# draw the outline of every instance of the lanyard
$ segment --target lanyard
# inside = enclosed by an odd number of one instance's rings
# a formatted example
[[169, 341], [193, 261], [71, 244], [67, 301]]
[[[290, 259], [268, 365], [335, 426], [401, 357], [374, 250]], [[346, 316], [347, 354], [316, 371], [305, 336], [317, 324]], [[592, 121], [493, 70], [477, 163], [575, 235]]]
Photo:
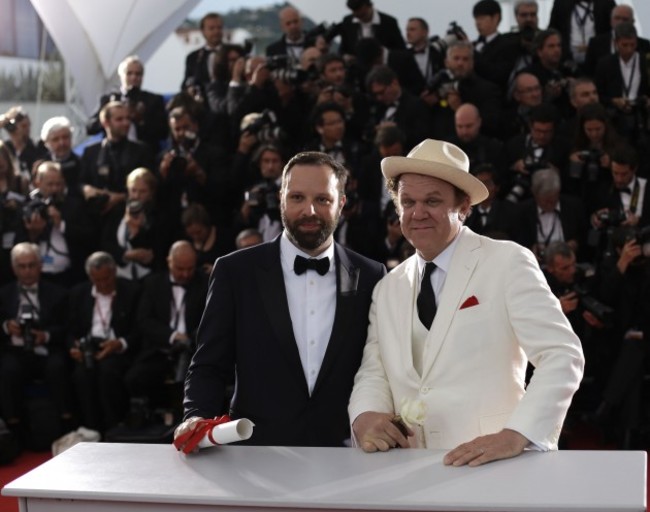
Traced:
[[[575, 20], [577, 24], [580, 29], [582, 37], [582, 43], [586, 45], [586, 38], [585, 27], [587, 19], [594, 20], [593, 10], [593, 6], [591, 3], [587, 2], [578, 1], [575, 6], [573, 11]], [[578, 12], [580, 8], [584, 9], [582, 17]]]
[[638, 178], [637, 180], [636, 178], [634, 187], [632, 191], [630, 205], [629, 209], [632, 214], [635, 214], [638, 206], [639, 197], [640, 193], [640, 188]]
[[[623, 78], [623, 94], [625, 98], [628, 98], [632, 87], [632, 83], [634, 78], [637, 64], [637, 53], [634, 53], [629, 78], [627, 85]], [[621, 75], [623, 75], [622, 70], [621, 71]]]
[[110, 304], [105, 313], [100, 306], [98, 298], [95, 299], [95, 311], [96, 311], [100, 321], [104, 335], [104, 338], [108, 339], [110, 336], [111, 327], [110, 324], [112, 317], [112, 303], [114, 296], [113, 294]]
[[543, 230], [542, 224], [539, 215], [537, 216], [538, 233], [543, 241], [544, 247], [548, 246], [555, 231], [559, 218], [559, 214], [557, 210], [553, 212], [555, 214], [553, 219], [553, 223], [551, 227], [550, 231], [547, 236]]

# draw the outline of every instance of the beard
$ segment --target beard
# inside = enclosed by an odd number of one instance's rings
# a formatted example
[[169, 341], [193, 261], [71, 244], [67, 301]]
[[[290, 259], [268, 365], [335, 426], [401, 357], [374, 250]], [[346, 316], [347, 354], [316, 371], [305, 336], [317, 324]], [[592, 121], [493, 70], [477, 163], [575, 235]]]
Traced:
[[[291, 240], [299, 247], [309, 251], [314, 250], [323, 245], [326, 241], [334, 232], [338, 224], [340, 212], [335, 215], [329, 222], [315, 215], [310, 217], [306, 217], [300, 218], [294, 221], [290, 221], [286, 216], [283, 209], [281, 215], [283, 224]], [[311, 232], [304, 232], [299, 229], [301, 225], [317, 223], [321, 229]]]

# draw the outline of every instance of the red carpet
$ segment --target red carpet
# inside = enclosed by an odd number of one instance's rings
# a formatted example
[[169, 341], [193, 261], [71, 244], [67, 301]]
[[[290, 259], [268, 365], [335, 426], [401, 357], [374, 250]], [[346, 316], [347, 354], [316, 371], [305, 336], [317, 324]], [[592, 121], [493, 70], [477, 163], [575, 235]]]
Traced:
[[[51, 452], [23, 452], [19, 457], [10, 464], [4, 466], [0, 466], [0, 487], [4, 487], [8, 483], [52, 458]], [[18, 512], [18, 504], [17, 499], [0, 496], [0, 512]]]

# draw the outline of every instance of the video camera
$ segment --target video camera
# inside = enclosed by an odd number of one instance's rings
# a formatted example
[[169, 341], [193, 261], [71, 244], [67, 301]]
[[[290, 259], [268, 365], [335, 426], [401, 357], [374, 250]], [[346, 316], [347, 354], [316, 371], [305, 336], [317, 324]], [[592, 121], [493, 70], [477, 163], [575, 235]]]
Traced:
[[468, 40], [467, 34], [455, 21], [451, 21], [445, 35], [441, 37], [437, 35], [431, 37], [429, 41], [432, 48], [440, 53], [441, 55], [445, 55], [447, 48], [454, 43], [460, 40]]

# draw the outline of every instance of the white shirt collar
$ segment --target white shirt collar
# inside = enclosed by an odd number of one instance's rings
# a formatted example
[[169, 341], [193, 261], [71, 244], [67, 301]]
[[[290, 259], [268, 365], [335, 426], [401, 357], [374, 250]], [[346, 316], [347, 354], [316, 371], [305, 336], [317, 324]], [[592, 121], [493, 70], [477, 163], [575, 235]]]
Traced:
[[[458, 242], [463, 227], [461, 227], [458, 233], [446, 248], [432, 260], [436, 265], [436, 267], [447, 273], [451, 264], [452, 257]], [[418, 266], [418, 275], [422, 275], [427, 262], [416, 250], [416, 254]]]

